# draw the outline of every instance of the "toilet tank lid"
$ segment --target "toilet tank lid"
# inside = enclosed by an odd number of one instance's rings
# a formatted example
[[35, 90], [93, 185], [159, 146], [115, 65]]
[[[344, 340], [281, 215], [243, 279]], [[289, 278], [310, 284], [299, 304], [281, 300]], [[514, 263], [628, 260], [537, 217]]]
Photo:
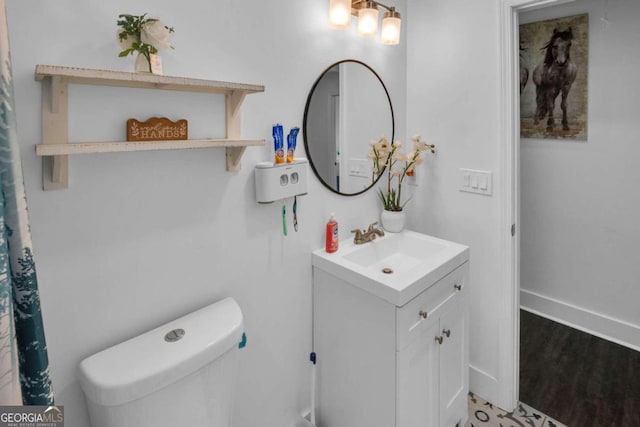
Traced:
[[[161, 389], [174, 382], [196, 371], [239, 344], [243, 331], [243, 317], [240, 308], [234, 299], [226, 298], [122, 343], [116, 345], [87, 358], [80, 363], [78, 376], [80, 384], [88, 399], [100, 405], [115, 406], [135, 400]], [[184, 335], [176, 341], [170, 342], [165, 340], [166, 334], [177, 329], [184, 329]], [[173, 337], [181, 335], [173, 333]]]

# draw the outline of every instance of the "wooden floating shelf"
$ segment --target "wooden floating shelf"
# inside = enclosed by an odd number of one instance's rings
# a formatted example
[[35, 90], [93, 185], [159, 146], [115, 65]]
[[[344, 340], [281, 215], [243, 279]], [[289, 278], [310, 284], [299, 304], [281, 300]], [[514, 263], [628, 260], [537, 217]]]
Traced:
[[264, 92], [265, 86], [228, 82], [159, 75], [148, 73], [138, 73], [118, 71], [100, 70], [70, 67], [45, 65], [36, 65], [35, 78], [39, 82], [48, 77], [54, 77], [66, 79], [70, 83], [92, 85], [155, 89], [198, 92], [205, 93], [228, 93], [234, 91], [241, 91], [245, 93], [253, 93]]
[[125, 152], [148, 151], [173, 150], [208, 148], [234, 148], [252, 146], [260, 146], [265, 144], [265, 140], [261, 140], [243, 139], [239, 140], [221, 139], [191, 139], [189, 140], [155, 141], [133, 142], [82, 142], [55, 144], [40, 144], [36, 145], [36, 155], [41, 156], [72, 155], [79, 154], [110, 153]]
[[[35, 81], [42, 81], [42, 144], [36, 145], [36, 154], [43, 157], [43, 190], [68, 188], [68, 156], [78, 154], [190, 149], [203, 148], [226, 148], [226, 166], [228, 171], [236, 171], [240, 169], [240, 162], [246, 147], [264, 145], [266, 141], [258, 139], [245, 139], [240, 136], [240, 108], [247, 94], [264, 92], [264, 86], [248, 84], [141, 73], [87, 69], [81, 68], [45, 65], [37, 65], [35, 71]], [[130, 142], [68, 142], [68, 84], [79, 84], [208, 93], [225, 94], [226, 110], [226, 137], [218, 139], [193, 139], [185, 140]]]

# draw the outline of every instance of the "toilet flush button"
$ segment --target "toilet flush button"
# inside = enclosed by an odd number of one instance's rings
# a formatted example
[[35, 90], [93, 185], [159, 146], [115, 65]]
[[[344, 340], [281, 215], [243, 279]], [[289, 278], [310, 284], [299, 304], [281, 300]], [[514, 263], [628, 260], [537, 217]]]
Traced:
[[174, 329], [166, 334], [164, 338], [166, 342], [175, 342], [181, 339], [182, 339], [186, 332], [182, 329]]

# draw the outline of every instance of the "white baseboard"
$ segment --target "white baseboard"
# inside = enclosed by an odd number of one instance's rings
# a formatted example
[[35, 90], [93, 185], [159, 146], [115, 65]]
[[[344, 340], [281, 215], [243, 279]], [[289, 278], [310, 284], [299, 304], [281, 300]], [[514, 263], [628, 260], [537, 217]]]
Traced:
[[469, 369], [469, 381], [470, 391], [490, 402], [498, 402], [499, 392], [498, 382], [496, 378], [476, 367], [470, 364]]
[[520, 294], [520, 303], [522, 309], [604, 339], [624, 346], [640, 352], [640, 326], [636, 325], [552, 298], [533, 292], [521, 289]]

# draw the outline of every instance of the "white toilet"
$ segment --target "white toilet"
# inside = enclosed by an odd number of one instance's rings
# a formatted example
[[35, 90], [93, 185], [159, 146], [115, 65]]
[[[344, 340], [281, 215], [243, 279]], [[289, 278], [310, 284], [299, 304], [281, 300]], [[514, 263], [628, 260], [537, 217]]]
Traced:
[[236, 378], [236, 353], [239, 347], [244, 345], [242, 312], [234, 299], [227, 298], [132, 339], [107, 349], [82, 361], [79, 368], [79, 382], [85, 394], [93, 427], [172, 427], [179, 426], [202, 427], [227, 427], [231, 425], [232, 408]]

